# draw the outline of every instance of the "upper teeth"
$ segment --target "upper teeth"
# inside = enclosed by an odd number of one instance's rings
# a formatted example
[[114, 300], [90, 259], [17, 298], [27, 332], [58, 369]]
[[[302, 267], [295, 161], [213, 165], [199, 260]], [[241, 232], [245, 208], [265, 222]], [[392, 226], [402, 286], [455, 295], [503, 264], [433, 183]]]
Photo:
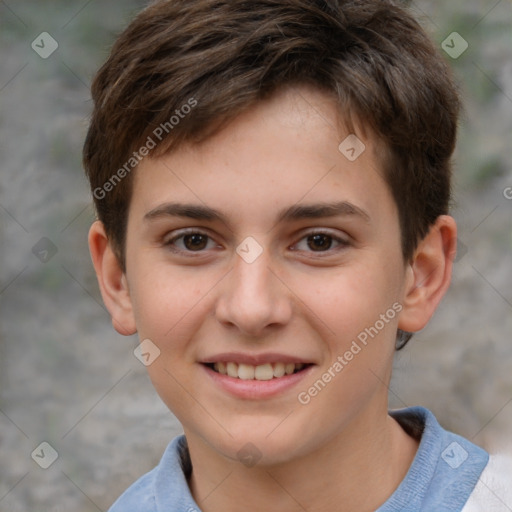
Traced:
[[245, 364], [238, 364], [234, 362], [216, 362], [214, 365], [214, 370], [224, 375], [245, 380], [269, 380], [275, 377], [277, 378], [292, 374], [296, 371], [301, 370], [305, 365], [301, 363], [268, 363], [256, 366]]

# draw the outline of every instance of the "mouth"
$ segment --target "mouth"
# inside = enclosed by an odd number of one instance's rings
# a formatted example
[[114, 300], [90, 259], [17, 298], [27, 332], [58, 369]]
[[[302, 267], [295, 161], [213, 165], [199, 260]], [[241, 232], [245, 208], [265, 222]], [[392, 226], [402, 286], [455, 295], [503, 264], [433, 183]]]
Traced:
[[277, 379], [299, 373], [305, 371], [312, 364], [303, 363], [281, 362], [267, 363], [259, 365], [253, 365], [241, 363], [220, 361], [213, 363], [203, 363], [209, 368], [218, 374], [241, 380], [267, 381]]

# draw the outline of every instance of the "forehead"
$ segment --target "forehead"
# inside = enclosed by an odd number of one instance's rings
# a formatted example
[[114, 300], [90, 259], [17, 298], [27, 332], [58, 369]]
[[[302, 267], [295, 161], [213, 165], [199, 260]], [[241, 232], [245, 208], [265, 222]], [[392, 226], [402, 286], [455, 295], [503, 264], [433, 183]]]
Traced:
[[346, 201], [365, 211], [378, 216], [383, 207], [394, 213], [394, 204], [383, 176], [382, 163], [379, 159], [381, 146], [368, 129], [351, 134], [339, 114], [333, 99], [320, 91], [305, 87], [296, 87], [281, 91], [268, 100], [260, 102], [239, 116], [221, 131], [199, 144], [184, 144], [169, 154], [156, 158], [147, 158], [140, 163], [134, 177], [133, 206], [145, 214], [165, 203], [178, 199], [189, 204], [206, 205], [229, 216], [239, 217], [242, 212], [254, 219], [279, 215], [283, 217], [284, 206], [325, 202], [332, 203]]

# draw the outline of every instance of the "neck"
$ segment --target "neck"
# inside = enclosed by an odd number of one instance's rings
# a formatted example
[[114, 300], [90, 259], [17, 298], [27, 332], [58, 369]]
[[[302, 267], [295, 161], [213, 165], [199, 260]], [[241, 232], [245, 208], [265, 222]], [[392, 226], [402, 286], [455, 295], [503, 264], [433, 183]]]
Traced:
[[251, 510], [270, 512], [296, 512], [302, 510], [313, 512], [342, 509], [346, 512], [374, 511], [386, 501], [404, 478], [416, 453], [418, 442], [407, 435], [396, 421], [387, 415], [387, 411], [381, 411], [355, 420], [342, 432], [314, 452], [283, 464], [248, 468], [238, 463], [224, 458], [195, 436], [187, 433], [193, 469], [189, 484], [193, 496], [204, 512], [228, 512], [239, 510], [241, 504], [250, 504]]

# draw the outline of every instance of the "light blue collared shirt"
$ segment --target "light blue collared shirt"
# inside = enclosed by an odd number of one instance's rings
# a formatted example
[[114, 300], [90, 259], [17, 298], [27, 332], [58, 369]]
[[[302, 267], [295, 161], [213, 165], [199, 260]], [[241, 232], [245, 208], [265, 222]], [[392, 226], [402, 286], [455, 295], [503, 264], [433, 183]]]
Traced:
[[[422, 407], [411, 407], [405, 409], [390, 411], [390, 415], [395, 418], [410, 435], [421, 439], [417, 453], [403, 481], [389, 498], [376, 512], [460, 512], [467, 501], [489, 459], [489, 453], [462, 437], [443, 429], [430, 411]], [[200, 508], [194, 500], [187, 483], [187, 476], [192, 469], [185, 435], [181, 435], [171, 441], [157, 466], [138, 480], [123, 493], [108, 511], [111, 512], [200, 512]]]

